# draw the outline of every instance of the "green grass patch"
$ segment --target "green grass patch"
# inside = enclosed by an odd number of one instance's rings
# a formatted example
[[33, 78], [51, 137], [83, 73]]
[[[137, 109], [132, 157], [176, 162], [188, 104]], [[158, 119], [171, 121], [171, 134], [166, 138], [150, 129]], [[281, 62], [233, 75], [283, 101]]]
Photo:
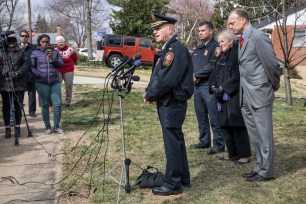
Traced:
[[[198, 150], [190, 149], [189, 145], [198, 141], [198, 128], [192, 100], [189, 101], [186, 119], [183, 127], [186, 143], [191, 175], [192, 188], [185, 189], [183, 196], [163, 197], [153, 196], [150, 189], [134, 189], [129, 195], [121, 188], [119, 203], [193, 203], [197, 204], [208, 203], [234, 203], [306, 203], [306, 110], [303, 106], [304, 100], [294, 100], [294, 105], [288, 107], [283, 100], [277, 99], [274, 104], [273, 115], [274, 119], [275, 153], [277, 179], [269, 182], [255, 183], [246, 182], [240, 175], [252, 170], [255, 160], [255, 155], [252, 156], [252, 163], [244, 166], [238, 166], [231, 162], [221, 162], [217, 159], [223, 154], [210, 156], [206, 154], [206, 150]], [[63, 156], [63, 175], [69, 174], [69, 178], [60, 185], [63, 190], [73, 183], [75, 179], [79, 177], [85, 169], [85, 173], [79, 178], [71, 190], [87, 195], [89, 187], [91, 187], [91, 196], [87, 199], [78, 196], [72, 197], [64, 196], [61, 203], [115, 203], [117, 199], [118, 186], [109, 178], [102, 184], [105, 173], [121, 162], [122, 156], [119, 97], [115, 94], [113, 98], [102, 98], [103, 92], [102, 88], [91, 86], [79, 85], [74, 87], [75, 93], [73, 108], [64, 109], [62, 117], [63, 125], [67, 135], [64, 141], [63, 150], [70, 150], [92, 122], [97, 114], [96, 121], [77, 147], [73, 153]], [[165, 159], [163, 143], [160, 125], [154, 104], [143, 104], [142, 97], [144, 88], [135, 87], [123, 100], [124, 120], [124, 128], [127, 156], [135, 163], [143, 167], [151, 164], [164, 172], [165, 166]], [[132, 184], [142, 171], [131, 164], [130, 171]], [[113, 175], [118, 179], [121, 175], [121, 167], [114, 170]], [[71, 168], [82, 155], [80, 162], [71, 173]], [[111, 117], [107, 118], [108, 106], [112, 106]], [[98, 112], [101, 102], [107, 105]], [[104, 96], [112, 96], [110, 92]], [[93, 188], [97, 188], [94, 194]], [[252, 150], [254, 155], [254, 146]]]

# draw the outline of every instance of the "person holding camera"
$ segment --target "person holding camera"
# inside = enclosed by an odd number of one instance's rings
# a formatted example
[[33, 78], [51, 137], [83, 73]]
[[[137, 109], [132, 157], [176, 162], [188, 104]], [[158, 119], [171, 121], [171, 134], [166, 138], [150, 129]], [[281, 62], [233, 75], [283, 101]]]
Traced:
[[15, 35], [11, 34], [6, 38], [6, 42], [0, 56], [0, 90], [3, 104], [2, 111], [4, 121], [5, 129], [5, 138], [10, 138], [11, 136], [10, 120], [11, 112], [14, 113], [15, 135], [15, 139], [21, 136], [20, 126], [22, 115], [22, 104], [23, 106], [24, 93], [27, 89], [27, 87], [25, 79], [25, 75], [28, 70], [28, 59], [25, 54], [23, 50], [19, 48]]
[[[31, 70], [35, 78], [35, 86], [38, 93], [41, 99], [42, 107], [42, 115], [45, 126], [45, 133], [49, 135], [54, 132], [60, 134], [64, 133], [63, 129], [60, 128], [59, 124], [60, 124], [62, 108], [61, 87], [59, 76], [58, 69], [64, 66], [64, 64], [59, 52], [53, 48], [50, 44], [50, 38], [47, 34], [43, 34], [38, 37], [37, 42], [38, 46], [36, 50], [32, 52], [31, 59]], [[54, 107], [54, 128], [52, 131], [51, 126], [49, 112], [50, 98], [52, 102]]]

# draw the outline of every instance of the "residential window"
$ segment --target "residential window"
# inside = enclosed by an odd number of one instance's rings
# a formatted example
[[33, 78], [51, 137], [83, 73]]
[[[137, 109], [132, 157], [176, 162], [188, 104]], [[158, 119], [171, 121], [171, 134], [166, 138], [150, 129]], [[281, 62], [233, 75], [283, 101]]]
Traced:
[[294, 30], [294, 36], [295, 36], [293, 40], [293, 47], [306, 47], [306, 29], [298, 29]]

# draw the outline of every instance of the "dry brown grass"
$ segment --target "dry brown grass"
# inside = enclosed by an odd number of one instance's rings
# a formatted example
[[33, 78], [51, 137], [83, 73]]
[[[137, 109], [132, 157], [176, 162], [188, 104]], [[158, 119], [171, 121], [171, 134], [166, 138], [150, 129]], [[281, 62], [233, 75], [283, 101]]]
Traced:
[[[220, 162], [217, 158], [226, 154], [208, 156], [205, 150], [199, 150], [189, 149], [188, 146], [198, 140], [198, 129], [192, 101], [190, 99], [186, 119], [183, 127], [184, 131], [191, 174], [192, 185], [191, 189], [185, 189], [184, 194], [178, 196], [162, 197], [153, 195], [150, 189], [140, 189], [136, 188], [128, 195], [121, 189], [119, 203], [154, 203], [158, 204], [177, 203], [213, 204], [217, 203], [224, 204], [249, 203], [253, 204], [270, 203], [284, 204], [291, 203], [306, 203], [306, 110], [303, 106], [303, 100], [294, 100], [294, 105], [289, 107], [285, 105], [284, 101], [277, 99], [274, 105], [274, 119], [275, 153], [277, 178], [273, 181], [258, 183], [248, 183], [239, 175], [252, 170], [255, 160], [255, 155], [252, 156], [252, 162], [242, 167], [231, 162]], [[142, 97], [144, 86], [135, 86], [130, 94], [123, 100], [125, 132], [127, 156], [135, 163], [144, 167], [150, 164], [164, 171], [165, 158], [159, 121], [157, 117], [155, 105], [143, 104]], [[117, 199], [117, 187], [114, 182], [108, 179], [103, 189], [101, 181], [105, 174], [104, 165], [105, 163], [107, 172], [122, 159], [120, 122], [118, 96], [114, 95], [114, 99], [112, 120], [110, 124], [108, 137], [101, 143], [96, 140], [97, 145], [102, 144], [100, 154], [95, 148], [93, 155], [98, 155], [97, 165], [93, 167], [94, 172], [91, 176], [88, 170], [72, 189], [85, 195], [88, 190], [90, 177], [92, 179], [92, 185], [97, 188], [97, 192], [91, 195], [89, 200], [77, 196], [64, 198], [61, 203], [115, 203]], [[74, 145], [76, 141], [89, 125], [98, 109], [98, 105], [101, 101], [103, 92], [100, 86], [94, 86], [76, 85], [75, 90], [75, 100], [73, 108], [63, 110], [63, 124], [67, 133], [64, 148], [69, 149]], [[73, 165], [96, 136], [98, 131], [102, 126], [103, 118], [100, 112], [99, 119], [88, 133], [84, 140], [74, 153], [65, 156], [63, 166], [64, 172], [69, 173], [69, 168]], [[130, 170], [132, 183], [141, 174], [141, 170], [131, 164]], [[82, 165], [77, 167], [76, 171], [81, 172], [87, 165], [84, 158]], [[120, 178], [120, 167], [115, 175]], [[67, 180], [62, 189], [72, 181]], [[85, 158], [89, 158], [90, 153], [85, 153]], [[70, 175], [75, 178], [75, 172]], [[103, 156], [107, 150], [106, 158]], [[254, 146], [251, 150], [254, 154]]]

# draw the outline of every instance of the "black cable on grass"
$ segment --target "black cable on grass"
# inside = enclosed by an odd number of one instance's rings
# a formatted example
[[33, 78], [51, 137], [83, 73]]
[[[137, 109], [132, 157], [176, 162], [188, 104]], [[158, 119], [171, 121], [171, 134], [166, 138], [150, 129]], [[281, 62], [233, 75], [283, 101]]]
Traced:
[[[103, 126], [98, 133], [91, 143], [86, 149], [70, 171], [69, 173], [72, 173], [82, 158], [87, 152], [88, 150], [93, 144], [96, 138], [98, 137], [98, 142], [100, 139], [100, 134], [102, 131], [102, 136], [103, 136], [105, 131], [105, 126], [106, 128], [106, 134], [108, 138], [108, 125], [111, 118], [111, 112], [113, 101], [114, 92], [112, 92], [111, 99], [108, 96], [108, 110], [109, 110], [107, 118], [105, 120], [105, 112], [104, 105], [105, 93], [105, 89], [103, 92], [103, 99], [100, 105], [97, 113], [94, 119], [96, 119], [102, 105], [103, 110], [104, 122]], [[90, 152], [90, 156], [85, 167], [85, 169], [78, 178], [74, 180], [73, 184], [71, 185], [67, 188], [58, 196], [52, 199], [43, 199], [29, 201], [23, 200], [12, 200], [8, 202], [8, 203], [20, 201], [24, 202], [43, 201], [60, 199], [63, 195], [67, 193], [67, 191], [71, 189], [76, 183], [84, 174], [86, 171], [88, 167], [92, 157], [93, 151], [97, 146], [98, 145], [95, 145]], [[9, 180], [13, 183], [12, 178], [15, 180], [17, 184], [21, 185], [26, 186], [26, 184], [33, 183], [46, 185], [50, 186], [54, 188], [53, 186], [62, 182], [68, 178], [69, 177], [67, 174], [64, 178], [59, 181], [55, 183], [47, 184], [39, 182], [30, 182], [20, 183], [13, 177], [9, 177], [4, 179], [5, 180], [2, 181]], [[103, 137], [102, 137], [101, 141], [98, 146], [98, 152], [95, 157], [92, 168], [91, 175], [89, 192], [88, 196], [81, 196], [84, 197], [89, 197], [91, 190], [91, 185], [93, 170], [94, 167], [99, 154], [100, 154], [102, 143], [103, 145]], [[93, 123], [91, 125], [82, 136], [83, 137], [88, 130], [92, 127]], [[107, 94], [109, 96], [108, 88], [107, 87], [109, 86], [106, 86]], [[74, 148], [75, 150], [78, 144], [81, 139], [80, 139], [77, 144]], [[73, 151], [71, 151], [67, 153], [71, 153]], [[69, 196], [71, 193], [68, 192]], [[78, 195], [82, 195], [81, 194], [77, 193]], [[108, 81], [107, 85], [109, 83], [109, 79]], [[107, 143], [107, 148], [108, 146], [108, 141]], [[106, 155], [106, 151], [105, 154], [103, 155]]]

